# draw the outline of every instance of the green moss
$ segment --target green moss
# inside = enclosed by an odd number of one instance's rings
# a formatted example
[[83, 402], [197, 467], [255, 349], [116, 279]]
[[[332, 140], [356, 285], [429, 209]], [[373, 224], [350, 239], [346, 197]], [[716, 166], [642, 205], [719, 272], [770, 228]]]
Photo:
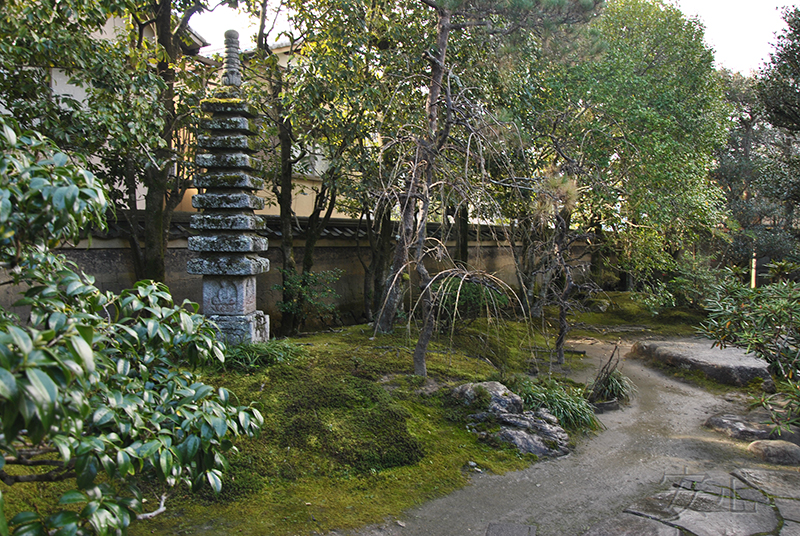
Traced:
[[716, 381], [710, 378], [700, 370], [677, 367], [655, 360], [647, 360], [649, 366], [660, 370], [666, 374], [683, 381], [702, 388], [707, 391], [717, 394], [722, 394], [732, 392], [740, 392], [748, 390], [740, 387], [723, 384]]
[[590, 336], [601, 339], [614, 340], [623, 335], [630, 335], [634, 336], [638, 333], [655, 334], [665, 336], [690, 336], [695, 334], [698, 325], [705, 319], [705, 315], [700, 311], [683, 308], [675, 308], [653, 315], [640, 303], [632, 299], [630, 293], [624, 292], [612, 292], [605, 295], [611, 304], [605, 312], [583, 312], [575, 315], [571, 320], [575, 328], [570, 332], [570, 336]]
[[[425, 380], [413, 375], [412, 352], [414, 341], [404, 333], [375, 337], [367, 326], [354, 326], [335, 333], [318, 333], [298, 339], [308, 356], [249, 372], [209, 371], [209, 383], [229, 388], [243, 402], [254, 402], [267, 419], [261, 437], [237, 442], [239, 453], [232, 457], [219, 497], [207, 489], [193, 495], [183, 490], [172, 499], [169, 512], [148, 522], [135, 524], [132, 534], [192, 532], [198, 534], [224, 531], [235, 525], [237, 533], [287, 535], [352, 528], [376, 522], [464, 486], [469, 481], [468, 462], [475, 462], [482, 470], [497, 473], [520, 469], [535, 460], [504, 447], [498, 448], [480, 441], [446, 405], [448, 388], [429, 395], [420, 392]], [[479, 357], [438, 341], [428, 360], [431, 379], [446, 387], [469, 381], [484, 381], [498, 369]], [[152, 502], [162, 490], [155, 487], [148, 490]]]
[[[530, 465], [536, 458], [521, 455], [505, 446], [488, 444], [466, 429], [464, 418], [476, 410], [453, 402], [449, 389], [464, 382], [480, 382], [547, 367], [552, 343], [523, 323], [498, 323], [480, 319], [457, 333], [441, 334], [431, 345], [427, 361], [429, 380], [413, 376], [412, 352], [417, 339], [401, 327], [393, 334], [375, 336], [370, 326], [353, 326], [332, 332], [311, 334], [290, 341], [305, 351], [287, 361], [249, 356], [256, 365], [239, 370], [207, 369], [204, 382], [229, 389], [242, 404], [254, 403], [266, 419], [260, 438], [237, 441], [238, 454], [231, 455], [220, 496], [206, 489], [194, 494], [185, 489], [172, 490], [167, 512], [150, 521], [133, 523], [132, 535], [191, 533], [195, 534], [290, 535], [346, 530], [385, 520], [421, 503], [461, 488], [469, 482], [468, 462], [474, 462], [485, 472], [503, 473]], [[3, 488], [7, 507], [13, 503], [16, 510], [41, 506], [40, 490], [20, 492]], [[141, 481], [150, 509], [165, 489], [155, 482]], [[636, 310], [622, 298], [624, 319], [638, 318]], [[581, 367], [582, 357], [568, 353], [566, 369]], [[623, 318], [613, 312], [602, 324], [624, 325]], [[494, 423], [486, 422], [482, 431], [491, 432]], [[431, 385], [442, 387], [429, 395]]]

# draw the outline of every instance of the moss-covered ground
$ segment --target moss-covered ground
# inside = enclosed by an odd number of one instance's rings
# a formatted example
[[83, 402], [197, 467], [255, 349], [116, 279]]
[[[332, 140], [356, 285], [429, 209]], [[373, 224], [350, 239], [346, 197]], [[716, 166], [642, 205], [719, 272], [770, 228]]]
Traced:
[[[244, 404], [252, 403], [266, 418], [262, 435], [257, 439], [237, 441], [238, 453], [229, 456], [230, 466], [219, 496], [207, 489], [192, 493], [184, 489], [172, 490], [167, 512], [150, 521], [134, 523], [131, 534], [215, 534], [235, 530], [235, 534], [284, 535], [324, 533], [383, 521], [411, 507], [463, 487], [470, 479], [473, 461], [484, 472], [502, 473], [527, 467], [536, 458], [481, 441], [466, 429], [463, 418], [469, 410], [452, 403], [446, 388], [464, 383], [500, 379], [516, 373], [548, 372], [550, 339], [523, 322], [488, 322], [484, 319], [439, 336], [431, 345], [427, 360], [429, 379], [413, 376], [412, 352], [415, 342], [414, 334], [399, 326], [394, 334], [375, 336], [369, 326], [356, 326], [303, 336], [290, 341], [304, 350], [299, 357], [242, 372], [209, 368], [204, 379], [207, 383], [228, 388]], [[623, 294], [608, 296], [612, 304], [605, 313], [588, 313], [572, 319], [592, 337], [619, 337], [616, 327], [634, 325], [668, 335], [694, 333], [691, 324], [700, 320], [695, 314], [672, 312], [653, 317]], [[58, 495], [45, 485], [3, 489], [8, 514], [20, 509], [39, 508]], [[144, 480], [139, 483], [152, 506], [164, 490], [157, 484]], [[580, 355], [568, 354], [568, 369], [582, 367]]]
[[[594, 302], [594, 310], [581, 313], [572, 318], [573, 326], [569, 336], [580, 336], [585, 335], [613, 341], [621, 335], [635, 337], [637, 333], [649, 335], [676, 336], [692, 336], [696, 334], [697, 326], [706, 318], [702, 311], [685, 308], [672, 308], [653, 315], [627, 292], [608, 292]], [[603, 312], [596, 310], [601, 301], [609, 307]]]

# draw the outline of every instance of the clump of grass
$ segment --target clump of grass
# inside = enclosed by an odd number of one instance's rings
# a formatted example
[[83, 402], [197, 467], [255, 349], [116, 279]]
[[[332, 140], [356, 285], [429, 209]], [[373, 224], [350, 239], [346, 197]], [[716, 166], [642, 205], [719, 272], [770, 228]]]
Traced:
[[238, 344], [227, 349], [225, 362], [220, 366], [225, 370], [232, 370], [240, 372], [249, 372], [281, 363], [288, 363], [305, 356], [306, 352], [304, 348], [285, 340], [274, 339], [266, 342]]
[[526, 376], [520, 375], [514, 375], [506, 380], [506, 385], [523, 399], [525, 410], [533, 410], [544, 408], [551, 412], [559, 421], [562, 427], [574, 431], [592, 431], [600, 429], [601, 425], [595, 416], [593, 408], [583, 395], [583, 389], [563, 383], [551, 378], [542, 378], [534, 380]]
[[595, 378], [586, 388], [586, 398], [591, 403], [616, 400], [620, 402], [628, 402], [634, 395], [636, 391], [636, 387], [630, 379], [622, 373], [618, 367], [619, 363], [619, 346], [617, 343], [608, 361], [603, 365]]

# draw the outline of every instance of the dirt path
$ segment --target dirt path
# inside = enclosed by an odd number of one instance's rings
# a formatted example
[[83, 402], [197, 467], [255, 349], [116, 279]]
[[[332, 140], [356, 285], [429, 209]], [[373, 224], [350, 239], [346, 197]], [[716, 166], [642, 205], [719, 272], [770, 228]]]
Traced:
[[[453, 536], [469, 534], [485, 535], [489, 523], [531, 524], [537, 527], [537, 536], [580, 535], [592, 525], [619, 513], [637, 499], [666, 488], [665, 478], [681, 474], [726, 473], [740, 467], [758, 466], [757, 461], [745, 451], [744, 443], [735, 443], [701, 426], [712, 413], [743, 410], [743, 400], [711, 394], [701, 389], [678, 381], [635, 360], [625, 360], [623, 372], [637, 385], [638, 395], [632, 404], [621, 411], [610, 412], [599, 416], [606, 429], [598, 434], [579, 441], [576, 450], [567, 457], [541, 462], [525, 470], [500, 476], [486, 475], [475, 478], [471, 486], [407, 512], [398, 522], [389, 522], [346, 534], [354, 536], [400, 535], [409, 536]], [[597, 341], [573, 341], [572, 348], [586, 351], [587, 358], [597, 365], [582, 374], [589, 377], [611, 353], [614, 345]], [[631, 345], [622, 345], [623, 356]]]

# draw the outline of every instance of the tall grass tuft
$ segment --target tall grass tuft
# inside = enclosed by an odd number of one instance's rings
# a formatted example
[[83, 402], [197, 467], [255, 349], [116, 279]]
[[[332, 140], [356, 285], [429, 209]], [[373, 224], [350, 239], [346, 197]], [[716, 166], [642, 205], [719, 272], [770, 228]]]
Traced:
[[632, 381], [627, 376], [623, 375], [618, 367], [619, 363], [619, 345], [616, 345], [609, 359], [600, 370], [595, 378], [586, 388], [586, 398], [591, 403], [616, 400], [623, 403], [630, 401], [636, 392], [636, 388]]
[[523, 399], [525, 410], [533, 410], [544, 408], [557, 417], [562, 427], [574, 431], [593, 431], [601, 429], [601, 425], [595, 416], [593, 408], [583, 395], [583, 389], [565, 384], [551, 378], [540, 378], [535, 380], [523, 375], [515, 375], [506, 380], [506, 385]]
[[285, 340], [274, 339], [267, 342], [241, 344], [227, 348], [225, 361], [220, 367], [226, 370], [233, 370], [241, 372], [251, 372], [261, 368], [281, 363], [291, 362], [306, 355], [304, 348]]

